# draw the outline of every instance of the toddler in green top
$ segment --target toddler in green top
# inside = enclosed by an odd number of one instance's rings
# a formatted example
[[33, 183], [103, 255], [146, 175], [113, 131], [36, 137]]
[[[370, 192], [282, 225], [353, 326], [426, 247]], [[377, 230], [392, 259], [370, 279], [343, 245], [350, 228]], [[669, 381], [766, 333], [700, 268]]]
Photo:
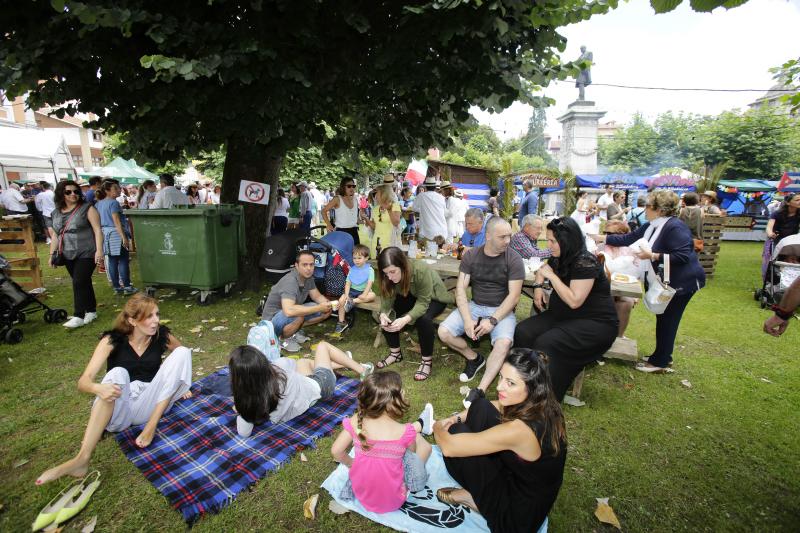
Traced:
[[353, 252], [354, 265], [351, 267], [347, 277], [343, 294], [339, 299], [338, 312], [338, 322], [335, 329], [335, 333], [343, 333], [349, 326], [345, 319], [346, 313], [350, 311], [355, 304], [371, 302], [376, 298], [375, 293], [371, 290], [375, 278], [374, 271], [367, 262], [369, 258], [369, 247], [359, 244], [354, 247]]

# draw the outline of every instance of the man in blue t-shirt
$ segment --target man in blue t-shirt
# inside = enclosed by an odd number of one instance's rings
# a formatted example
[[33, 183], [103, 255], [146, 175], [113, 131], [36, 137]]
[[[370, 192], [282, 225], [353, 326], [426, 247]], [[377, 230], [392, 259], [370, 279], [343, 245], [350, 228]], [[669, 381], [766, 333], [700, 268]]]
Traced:
[[485, 233], [486, 221], [491, 215], [484, 216], [484, 212], [478, 208], [469, 208], [465, 215], [465, 231], [461, 238], [461, 242], [467, 249], [482, 246], [485, 242]]
[[525, 194], [521, 202], [518, 217], [520, 227], [523, 227], [522, 222], [526, 215], [531, 214], [537, 214], [538, 210], [538, 192], [533, 186], [533, 182], [530, 180], [525, 180], [523, 184], [523, 190]]

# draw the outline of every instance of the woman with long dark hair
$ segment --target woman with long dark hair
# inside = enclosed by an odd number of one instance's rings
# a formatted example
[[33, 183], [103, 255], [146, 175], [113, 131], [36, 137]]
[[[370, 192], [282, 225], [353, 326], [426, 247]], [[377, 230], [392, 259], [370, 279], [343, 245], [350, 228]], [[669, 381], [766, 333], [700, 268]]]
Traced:
[[359, 363], [349, 354], [324, 341], [318, 344], [314, 360], [286, 358], [282, 357], [270, 362], [262, 352], [253, 346], [238, 346], [230, 352], [230, 385], [237, 414], [237, 430], [240, 436], [248, 437], [255, 426], [266, 422], [281, 423], [300, 415], [321, 399], [327, 399], [333, 395], [336, 379], [332, 370], [346, 368], [359, 373], [362, 379], [374, 371], [370, 363]]
[[410, 324], [416, 324], [421, 351], [421, 363], [414, 377], [415, 381], [422, 381], [428, 378], [432, 371], [434, 339], [436, 335], [436, 331], [433, 320], [444, 311], [447, 305], [453, 303], [453, 295], [447, 290], [438, 273], [432, 270], [422, 261], [411, 261], [403, 251], [396, 247], [383, 249], [378, 259], [378, 283], [381, 297], [380, 325], [390, 350], [389, 355], [376, 364], [379, 369], [403, 360], [403, 356], [400, 346], [400, 331]]
[[[358, 227], [359, 211], [358, 200], [355, 194], [356, 190], [356, 183], [353, 177], [344, 177], [341, 180], [335, 196], [322, 208], [322, 217], [327, 227], [327, 231], [343, 231], [350, 234], [353, 238], [355, 246], [361, 243], [358, 232]], [[332, 210], [334, 214], [333, 220], [331, 220], [330, 213]], [[385, 245], [391, 244], [387, 242]]]
[[58, 183], [54, 196], [55, 208], [52, 213], [52, 227], [48, 228], [51, 236], [50, 253], [50, 267], [60, 266], [54, 262], [57, 255], [63, 258], [63, 263], [72, 278], [74, 309], [74, 315], [63, 325], [68, 328], [78, 328], [97, 319], [96, 300], [91, 278], [96, 265], [102, 260], [103, 239], [99, 214], [91, 204], [85, 201], [79, 186], [75, 181], [66, 180]]
[[511, 350], [499, 373], [497, 386], [498, 400], [492, 401], [481, 397], [471, 403], [469, 409], [434, 424], [434, 436], [441, 449], [448, 472], [463, 488], [442, 488], [437, 491], [437, 498], [447, 504], [466, 506], [482, 514], [492, 531], [531, 533], [540, 529], [556, 499], [562, 483], [567, 450], [566, 433], [563, 414], [550, 386], [545, 355], [540, 352], [516, 348]]
[[[534, 306], [544, 311], [517, 324], [514, 341], [514, 346], [541, 351], [549, 355], [549, 372], [556, 397], [560, 402], [575, 377], [586, 365], [601, 358], [614, 342], [618, 331], [618, 318], [610, 293], [610, 285], [603, 268], [596, 257], [586, 249], [584, 237], [577, 223], [572, 218], [563, 217], [552, 220], [547, 226], [547, 240], [552, 256], [536, 273], [534, 296]], [[553, 289], [546, 311], [544, 290], [541, 286], [545, 280], [549, 281]]]
[[285, 232], [288, 226], [288, 218], [289, 202], [286, 197], [283, 189], [279, 188], [277, 191], [276, 200], [276, 206], [272, 221], [272, 235]]
[[[152, 443], [159, 419], [180, 398], [188, 394], [192, 379], [191, 350], [182, 346], [166, 326], [160, 325], [159, 309], [155, 300], [143, 294], [138, 294], [130, 298], [116, 318], [111, 330], [104, 332], [78, 382], [78, 389], [82, 392], [92, 394], [95, 398], [79, 452], [74, 458], [43, 473], [36, 481], [37, 485], [52, 481], [64, 475], [79, 477], [86, 475], [90, 458], [104, 431], [119, 432], [131, 426], [146, 424], [134, 443], [143, 449]], [[105, 364], [107, 371], [100, 383], [95, 382], [95, 377]]]

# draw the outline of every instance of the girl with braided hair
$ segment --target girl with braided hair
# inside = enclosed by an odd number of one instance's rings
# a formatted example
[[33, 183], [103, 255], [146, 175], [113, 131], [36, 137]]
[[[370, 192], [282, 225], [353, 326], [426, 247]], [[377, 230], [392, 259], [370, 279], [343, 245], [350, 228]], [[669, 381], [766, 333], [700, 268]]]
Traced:
[[[420, 434], [431, 435], [433, 422], [433, 406], [429, 403], [414, 423], [406, 424], [400, 422], [410, 407], [404, 396], [400, 374], [392, 371], [373, 373], [363, 380], [359, 390], [357, 412], [342, 423], [344, 429], [337, 438], [331, 448], [332, 457], [349, 468], [349, 482], [339, 496], [346, 501], [355, 498], [369, 511], [379, 513], [395, 511], [404, 504], [408, 492], [416, 492], [424, 488], [428, 478], [425, 464], [432, 450], [431, 446]], [[352, 444], [355, 449], [353, 458], [347, 453]]]

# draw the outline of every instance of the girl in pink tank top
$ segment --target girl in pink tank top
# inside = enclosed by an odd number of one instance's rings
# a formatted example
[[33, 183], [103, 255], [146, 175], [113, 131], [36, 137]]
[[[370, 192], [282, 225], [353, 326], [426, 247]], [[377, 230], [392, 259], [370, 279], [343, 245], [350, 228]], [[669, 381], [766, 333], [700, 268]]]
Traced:
[[[395, 371], [373, 373], [363, 381], [359, 389], [357, 413], [342, 422], [343, 430], [332, 445], [331, 452], [335, 460], [349, 467], [349, 484], [340, 496], [346, 500], [354, 497], [369, 511], [379, 513], [389, 512], [399, 509], [405, 501], [408, 491], [415, 492], [423, 489], [427, 480], [425, 464], [431, 452], [431, 446], [420, 434], [431, 435], [433, 422], [433, 410], [430, 404], [426, 405], [418, 420], [409, 424], [399, 422], [410, 407], [403, 395], [401, 378]], [[347, 453], [352, 444], [354, 448], [354, 459]]]

